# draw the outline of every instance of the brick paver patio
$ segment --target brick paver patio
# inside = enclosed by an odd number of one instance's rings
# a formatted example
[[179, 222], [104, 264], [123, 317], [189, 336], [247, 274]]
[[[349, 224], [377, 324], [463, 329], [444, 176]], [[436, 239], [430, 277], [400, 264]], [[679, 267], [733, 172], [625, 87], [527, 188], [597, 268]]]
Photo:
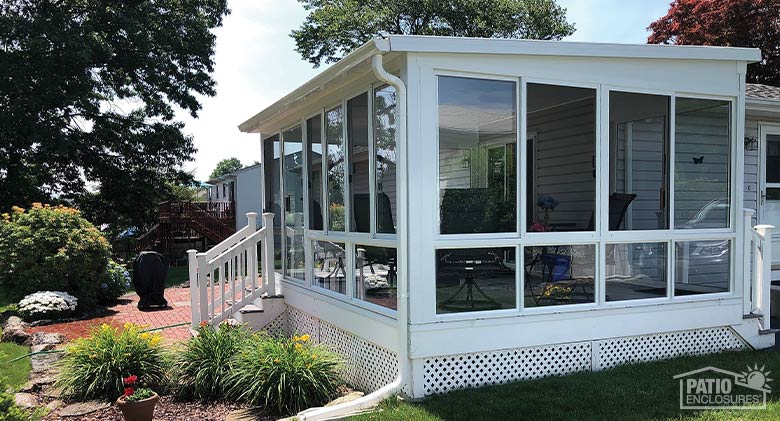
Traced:
[[[70, 340], [86, 336], [92, 326], [99, 325], [104, 323], [119, 327], [127, 322], [157, 328], [182, 323], [189, 322], [191, 317], [190, 304], [190, 292], [189, 288], [172, 287], [165, 290], [165, 297], [169, 304], [169, 308], [160, 310], [142, 311], [137, 308], [139, 297], [134, 293], [121, 297], [119, 303], [107, 309], [115, 314], [87, 320], [82, 320], [36, 327], [29, 329], [30, 333], [38, 332], [57, 333], [63, 334]], [[171, 343], [189, 338], [189, 325], [161, 330], [166, 342]]]

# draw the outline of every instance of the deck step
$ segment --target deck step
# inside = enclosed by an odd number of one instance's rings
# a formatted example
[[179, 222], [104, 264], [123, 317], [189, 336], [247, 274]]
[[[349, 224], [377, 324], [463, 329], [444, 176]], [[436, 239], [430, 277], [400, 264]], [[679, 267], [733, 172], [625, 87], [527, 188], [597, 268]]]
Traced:
[[770, 328], [772, 329], [760, 329], [759, 332], [760, 335], [764, 335], [775, 334], [779, 332], [780, 332], [780, 329]]
[[763, 316], [759, 314], [749, 313], [751, 314], [747, 314], [743, 315], [743, 319], [757, 319], [762, 317]]
[[245, 306], [239, 310], [239, 313], [243, 314], [262, 313], [265, 311], [261, 308], [253, 304], [250, 304]]

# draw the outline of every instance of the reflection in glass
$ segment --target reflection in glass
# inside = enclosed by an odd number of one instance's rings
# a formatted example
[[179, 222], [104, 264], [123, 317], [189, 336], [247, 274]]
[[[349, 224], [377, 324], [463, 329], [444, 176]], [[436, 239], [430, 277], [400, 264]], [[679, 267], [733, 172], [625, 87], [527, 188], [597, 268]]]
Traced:
[[285, 276], [303, 280], [305, 276], [304, 247], [303, 245], [304, 225], [303, 157], [302, 138], [302, 130], [300, 125], [282, 133], [284, 155], [283, 166], [284, 181], [285, 239], [285, 249], [286, 256], [284, 268]]
[[683, 98], [677, 97], [676, 101], [675, 122], [675, 227], [686, 229], [724, 228], [729, 226], [730, 128], [730, 102], [711, 100]]
[[395, 310], [397, 306], [396, 284], [397, 285], [396, 248], [375, 247], [363, 245], [355, 245], [355, 298], [376, 304], [380, 306]]
[[577, 304], [594, 302], [595, 250], [595, 245], [555, 245], [551, 246], [529, 246], [524, 248], [524, 306], [528, 308], [532, 307]]
[[667, 293], [667, 247], [666, 243], [628, 243], [624, 244], [606, 244], [606, 301], [615, 301], [651, 298], [666, 297]]
[[328, 230], [333, 231], [345, 231], [344, 201], [345, 181], [345, 148], [343, 134], [343, 110], [341, 105], [325, 113], [327, 152], [327, 189], [329, 213]]
[[675, 242], [675, 279], [674, 296], [680, 296], [711, 293], [726, 292], [730, 291], [730, 258], [731, 244], [729, 240], [699, 240], [695, 241], [687, 241]]
[[314, 259], [313, 264], [313, 285], [342, 294], [346, 294], [346, 261], [345, 244], [326, 241], [313, 241], [312, 246]]
[[438, 76], [440, 222], [441, 234], [470, 233], [510, 232], [516, 231], [516, 203], [517, 199], [516, 164], [517, 121], [516, 100], [516, 82], [508, 81]]
[[[610, 148], [611, 154], [610, 178], [611, 190], [616, 193], [610, 203], [610, 230], [643, 230], [668, 229], [668, 165], [667, 160], [669, 143], [668, 138], [668, 121], [670, 102], [669, 96], [630, 93], [612, 91], [610, 95], [610, 122], [613, 128], [610, 132]], [[615, 200], [622, 197], [623, 201]]]
[[527, 200], [528, 231], [594, 231], [594, 210], [596, 186], [596, 89], [527, 83], [527, 132], [534, 140], [532, 153], [528, 154], [527, 169], [531, 188], [527, 195], [536, 200]]
[[516, 308], [516, 269], [515, 248], [504, 248], [444, 249], [436, 250], [436, 298], [438, 314], [477, 311], [484, 311]]
[[274, 257], [277, 262], [281, 262], [282, 258], [282, 233], [281, 182], [281, 144], [279, 135], [274, 135], [264, 140], [264, 151], [263, 164], [264, 175], [263, 180], [265, 184], [265, 191], [270, 193], [266, 195], [264, 205], [265, 211], [271, 211], [274, 215], [273, 223], [274, 239]]
[[370, 232], [369, 168], [368, 117], [368, 94], [364, 93], [347, 101], [347, 121], [349, 156], [350, 163], [349, 170], [349, 186], [351, 197], [350, 206], [352, 210], [350, 231], [357, 232]]
[[394, 88], [385, 86], [375, 90], [374, 108], [375, 112], [374, 136], [376, 159], [376, 232], [381, 233], [396, 233], [395, 225], [397, 220], [396, 207], [396, 166], [397, 162], [396, 139], [396, 94]]
[[323, 230], [323, 213], [322, 206], [323, 202], [322, 187], [322, 156], [321, 115], [318, 115], [306, 121], [307, 144], [308, 148], [309, 182], [309, 229], [316, 230]]

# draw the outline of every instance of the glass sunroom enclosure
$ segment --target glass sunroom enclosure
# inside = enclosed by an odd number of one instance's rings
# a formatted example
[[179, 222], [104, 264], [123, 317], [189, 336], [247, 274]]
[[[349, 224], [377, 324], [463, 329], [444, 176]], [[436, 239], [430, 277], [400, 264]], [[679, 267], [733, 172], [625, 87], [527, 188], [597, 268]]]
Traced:
[[624, 362], [769, 344], [755, 319], [742, 317], [757, 307], [750, 249], [753, 230], [743, 210], [743, 171], [744, 81], [746, 65], [760, 57], [755, 49], [683, 47], [391, 36], [371, 41], [241, 126], [242, 131], [262, 134], [264, 212], [273, 212], [274, 264], [286, 301], [290, 329], [317, 333], [320, 340], [339, 348], [350, 338], [371, 349], [371, 356], [348, 354], [367, 373], [381, 366], [402, 377], [405, 392], [417, 396], [512, 379], [607, 368]]

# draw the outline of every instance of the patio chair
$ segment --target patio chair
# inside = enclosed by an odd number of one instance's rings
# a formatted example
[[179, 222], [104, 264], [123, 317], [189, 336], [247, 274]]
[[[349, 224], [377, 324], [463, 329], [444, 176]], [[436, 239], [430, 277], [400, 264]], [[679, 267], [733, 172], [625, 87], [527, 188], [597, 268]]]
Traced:
[[[619, 230], [624, 220], [628, 208], [632, 202], [637, 196], [636, 194], [612, 193], [609, 198], [609, 230]], [[595, 210], [591, 215], [587, 230], [592, 232], [595, 228]]]

